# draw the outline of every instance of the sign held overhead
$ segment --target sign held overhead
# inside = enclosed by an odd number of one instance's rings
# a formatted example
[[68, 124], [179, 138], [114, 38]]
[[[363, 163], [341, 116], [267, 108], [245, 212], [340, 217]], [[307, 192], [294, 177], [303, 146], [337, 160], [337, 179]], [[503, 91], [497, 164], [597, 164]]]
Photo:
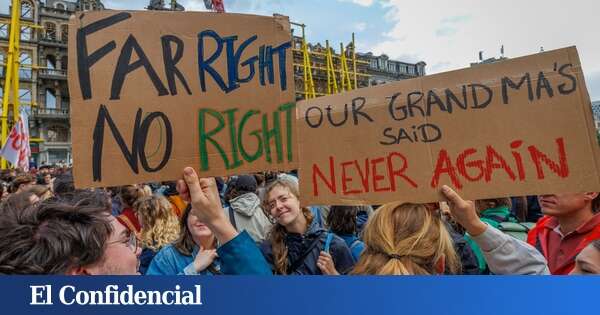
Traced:
[[590, 103], [576, 49], [571, 47], [507, 61], [377, 86], [299, 102], [298, 111], [301, 193], [304, 204], [379, 204], [391, 201], [429, 202], [443, 199], [438, 190], [444, 184], [454, 187], [466, 198], [474, 199], [571, 191], [600, 191], [600, 156], [591, 114]]
[[141, 182], [176, 179], [185, 166], [194, 166], [202, 176], [235, 174], [264, 170], [289, 170], [297, 167], [294, 90], [290, 28], [287, 16], [266, 17], [236, 14], [114, 11], [81, 13], [70, 20], [69, 50], [73, 56], [69, 61], [69, 87], [71, 98], [71, 122], [73, 133], [74, 179], [77, 187], [109, 186]]

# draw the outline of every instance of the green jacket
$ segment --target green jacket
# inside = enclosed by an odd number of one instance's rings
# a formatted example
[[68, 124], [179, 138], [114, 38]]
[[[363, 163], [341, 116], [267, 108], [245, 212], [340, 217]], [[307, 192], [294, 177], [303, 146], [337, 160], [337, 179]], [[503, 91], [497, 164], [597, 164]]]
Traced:
[[[511, 217], [510, 208], [507, 206], [501, 206], [501, 207], [486, 209], [480, 213], [480, 217], [482, 221], [497, 229], [498, 229], [500, 223], [505, 222], [517, 222], [512, 215]], [[471, 247], [475, 255], [478, 262], [480, 273], [484, 274], [488, 272], [488, 267], [481, 249], [475, 242], [469, 234], [465, 234], [465, 238], [467, 242]]]

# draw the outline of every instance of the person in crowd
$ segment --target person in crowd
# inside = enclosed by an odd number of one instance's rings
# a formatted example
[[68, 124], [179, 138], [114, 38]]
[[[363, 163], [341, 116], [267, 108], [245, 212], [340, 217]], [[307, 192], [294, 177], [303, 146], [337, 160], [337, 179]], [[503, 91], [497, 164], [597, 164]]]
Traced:
[[25, 190], [33, 193], [38, 197], [40, 201], [43, 201], [53, 196], [53, 194], [49, 186], [45, 185], [34, 185], [29, 188]]
[[76, 191], [72, 174], [69, 172], [57, 176], [53, 182], [53, 191], [56, 196], [61, 196], [72, 193]]
[[266, 180], [266, 176], [264, 172], [259, 172], [261, 173], [257, 173], [253, 174], [257, 183], [257, 187], [256, 194], [259, 196], [260, 200], [263, 200], [265, 195], [265, 191], [267, 186]]
[[8, 191], [9, 187], [9, 184], [1, 180], [0, 181], [0, 201], [2, 201], [6, 199], [10, 194]]
[[583, 249], [595, 240], [600, 238], [600, 198], [598, 192], [587, 192], [585, 193], [568, 193], [541, 195], [538, 198], [544, 216], [537, 223], [535, 227], [529, 232], [528, 242], [535, 247], [546, 257], [551, 273], [557, 275], [569, 274], [574, 269], [576, 257]]
[[460, 273], [460, 261], [454, 249], [452, 240], [439, 215], [429, 209], [426, 205], [396, 202], [385, 204], [378, 208], [368, 222], [363, 232], [363, 240], [366, 247], [351, 274], [362, 275], [429, 275], [449, 273], [454, 274]]
[[477, 211], [477, 202], [467, 201], [463, 200], [454, 190], [447, 186], [442, 186], [442, 192], [449, 201], [449, 206], [453, 219], [463, 227], [477, 245], [491, 273], [500, 275], [505, 274], [528, 275], [546, 275], [550, 273], [545, 259], [534, 247], [526, 243], [500, 231], [488, 220], [481, 216], [481, 211]]
[[[482, 221], [495, 228], [499, 227], [500, 223], [505, 222], [517, 222], [514, 216], [511, 212], [511, 202], [510, 198], [497, 198], [495, 199], [491, 199], [477, 200], [475, 203], [476, 208]], [[476, 242], [472, 238], [469, 233], [465, 234], [465, 239], [472, 249], [477, 259], [480, 274], [488, 274], [489, 272], [484, 255]]]
[[583, 249], [578, 255], [575, 260], [575, 265], [573, 269], [570, 273], [572, 275], [596, 275], [600, 274], [600, 239], [597, 239]]
[[359, 237], [357, 231], [357, 218], [358, 210], [362, 207], [356, 206], [331, 206], [327, 219], [327, 223], [333, 233], [343, 239], [350, 250], [353, 258], [355, 262], [358, 261], [365, 247], [364, 243]]
[[300, 207], [298, 182], [284, 178], [280, 178], [271, 183], [266, 192], [265, 207], [274, 223], [268, 237], [261, 245], [261, 249], [275, 274], [285, 275], [290, 274], [315, 275], [320, 274], [344, 274], [350, 271], [354, 264], [350, 250], [342, 239], [319, 227], [313, 219], [313, 215], [307, 207]]
[[0, 216], [8, 211], [13, 211], [17, 213], [21, 212], [24, 209], [40, 201], [39, 197], [34, 193], [30, 191], [25, 191], [17, 193], [11, 194], [3, 201], [1, 206], [2, 210]]
[[119, 222], [120, 222], [134, 233], [138, 238], [141, 231], [141, 225], [138, 218], [134, 212], [133, 205], [137, 200], [145, 195], [144, 191], [136, 185], [127, 185], [121, 187], [120, 194], [120, 199], [122, 203], [123, 208], [121, 214], [116, 217]]
[[34, 185], [35, 185], [36, 182], [33, 176], [26, 174], [25, 174], [17, 176], [13, 181], [12, 180], [10, 192], [13, 193], [18, 193], [23, 191]]
[[229, 181], [225, 195], [225, 200], [229, 206], [226, 209], [225, 213], [232, 225], [239, 231], [244, 230], [248, 232], [255, 242], [260, 243], [266, 238], [266, 234], [270, 229], [272, 224], [265, 214], [261, 206], [261, 201], [256, 193], [257, 183], [254, 176], [247, 175], [235, 176]]
[[140, 240], [143, 248], [140, 258], [140, 263], [139, 270], [141, 274], [145, 274], [147, 269], [156, 253], [169, 244], [176, 240], [179, 234], [179, 224], [177, 216], [173, 213], [170, 203], [162, 196], [149, 195], [140, 198], [134, 203], [133, 208], [135, 213], [141, 226]]
[[171, 181], [169, 182], [164, 182], [162, 188], [159, 193], [163, 195], [171, 204], [172, 210], [178, 218], [181, 218], [188, 204], [182, 200], [177, 191], [176, 182]]
[[50, 199], [25, 208], [21, 211], [6, 210], [0, 218], [0, 252], [0, 274], [40, 274], [103, 275], [136, 274], [140, 250], [135, 237], [130, 231], [115, 220], [110, 214], [110, 206], [105, 195], [97, 191], [81, 191], [71, 195], [70, 199]]
[[455, 251], [459, 257], [461, 265], [461, 274], [466, 275], [481, 275], [477, 258], [468, 242], [467, 242], [464, 228], [453, 219], [449, 208], [446, 202], [440, 202], [438, 203], [430, 203], [424, 204], [430, 209], [428, 210], [433, 211], [440, 216], [445, 227], [449, 233], [452, 240]]
[[177, 185], [177, 189], [185, 202], [191, 203], [191, 213], [198, 218], [198, 221], [207, 226], [214, 235], [220, 245], [217, 249], [217, 254], [220, 260], [220, 272], [224, 274], [246, 274], [263, 275], [272, 274], [268, 264], [261, 252], [248, 233], [244, 231], [238, 233], [231, 223], [228, 221], [221, 203], [219, 193], [217, 189], [215, 178], [199, 178], [193, 168], [187, 166], [183, 172], [183, 179], [178, 180]]
[[188, 205], [180, 222], [179, 235], [176, 241], [172, 244], [166, 246], [156, 254], [150, 265], [146, 274], [149, 275], [215, 275], [220, 274], [220, 261], [217, 255], [217, 239], [210, 229], [203, 223], [198, 218], [192, 211], [191, 205]]
[[357, 214], [356, 225], [357, 223], [357, 235], [361, 235], [364, 228], [369, 218], [373, 213], [374, 211], [372, 206], [368, 205], [366, 206], [359, 206]]
[[50, 175], [47, 171], [45, 172], [41, 172], [37, 174], [37, 184], [40, 185], [45, 185], [51, 187], [53, 179], [51, 173]]
[[109, 187], [105, 188], [105, 190], [110, 198], [111, 202], [111, 214], [116, 217], [120, 215], [122, 211], [122, 205], [120, 197], [120, 187], [118, 186], [112, 186], [114, 187]]

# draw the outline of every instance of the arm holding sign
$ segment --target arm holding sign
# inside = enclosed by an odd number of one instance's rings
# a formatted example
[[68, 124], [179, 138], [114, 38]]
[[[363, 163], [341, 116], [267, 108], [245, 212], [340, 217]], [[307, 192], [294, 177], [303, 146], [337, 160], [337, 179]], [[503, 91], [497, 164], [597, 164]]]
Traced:
[[481, 249], [490, 270], [495, 274], [544, 275], [550, 274], [545, 258], [533, 247], [484, 223], [478, 216], [473, 201], [465, 201], [453, 190], [447, 186], [442, 186], [442, 192], [449, 201], [450, 210], [455, 220], [462, 225]]
[[223, 209], [221, 205], [220, 199], [214, 178], [198, 178], [196, 173], [192, 168], [188, 167], [184, 169], [183, 180], [179, 180], [177, 184], [178, 190], [183, 200], [191, 203], [195, 215], [210, 228], [221, 245], [217, 250], [218, 255], [221, 260], [221, 271], [225, 274], [251, 274], [270, 275], [271, 271], [260, 251], [254, 242], [246, 232], [238, 233], [226, 217]]

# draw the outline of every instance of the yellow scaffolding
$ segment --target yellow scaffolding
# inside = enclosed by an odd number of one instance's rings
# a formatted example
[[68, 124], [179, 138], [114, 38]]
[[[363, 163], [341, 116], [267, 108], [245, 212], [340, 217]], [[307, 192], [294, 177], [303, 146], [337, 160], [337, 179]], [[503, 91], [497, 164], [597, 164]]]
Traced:
[[332, 49], [330, 49], [329, 42], [330, 41], [326, 40], [326, 57], [327, 79], [327, 88], [328, 94], [337, 94], [338, 92], [338, 88], [334, 65], [332, 55]]
[[[291, 24], [301, 28], [301, 37], [295, 37], [296, 43], [293, 48], [293, 51], [297, 57], [293, 65], [296, 73], [302, 72], [302, 81], [303, 90], [297, 89], [296, 93], [305, 99], [352, 90], [358, 88], [358, 79], [364, 80], [365, 77], [370, 77], [370, 74], [359, 72], [358, 68], [358, 64], [365, 66], [370, 62], [363, 60], [358, 60], [356, 56], [355, 34], [352, 32], [352, 38], [351, 47], [344, 48], [343, 43], [340, 43], [340, 53], [338, 56], [333, 48], [329, 46], [329, 41], [326, 41], [325, 52], [318, 48], [310, 48], [306, 39], [305, 24], [291, 22]], [[301, 55], [302, 63], [299, 61]], [[312, 62], [316, 59], [316, 63]], [[327, 86], [325, 90], [325, 82]], [[319, 88], [317, 92], [317, 85]]]
[[[7, 141], [9, 122], [9, 113], [12, 108], [13, 114], [13, 119], [11, 123], [18, 121], [20, 108], [19, 95], [19, 71], [21, 67], [20, 60], [20, 48], [21, 26], [26, 26], [34, 29], [42, 27], [26, 21], [21, 21], [21, 0], [11, 0], [11, 16], [10, 20], [0, 19], [0, 24], [6, 24], [10, 25], [9, 43], [7, 55], [6, 68], [3, 91], [2, 104], [2, 110], [0, 122], [1, 128], [0, 140], [2, 145]], [[7, 161], [2, 158], [0, 164], [0, 168], [7, 169]], [[31, 65], [30, 68], [35, 70], [39, 68], [35, 65]], [[29, 105], [36, 105], [32, 101]]]
[[341, 67], [340, 74], [341, 86], [341, 90], [344, 91], [349, 91], [353, 89], [352, 83], [350, 79], [350, 73], [348, 69], [347, 61], [344, 49], [343, 43], [340, 43], [340, 53], [341, 59], [340, 57]]

